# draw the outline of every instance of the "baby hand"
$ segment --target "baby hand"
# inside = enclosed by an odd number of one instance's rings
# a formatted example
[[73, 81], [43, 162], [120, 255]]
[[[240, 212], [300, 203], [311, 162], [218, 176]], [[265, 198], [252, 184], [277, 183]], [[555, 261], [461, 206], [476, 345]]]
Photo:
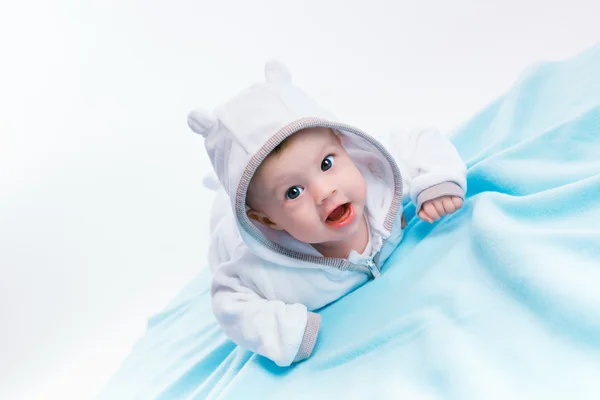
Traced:
[[438, 198], [430, 200], [422, 204], [421, 210], [419, 211], [418, 215], [421, 219], [432, 223], [439, 220], [443, 216], [454, 212], [462, 207], [463, 201], [460, 197], [454, 196], [443, 196]]

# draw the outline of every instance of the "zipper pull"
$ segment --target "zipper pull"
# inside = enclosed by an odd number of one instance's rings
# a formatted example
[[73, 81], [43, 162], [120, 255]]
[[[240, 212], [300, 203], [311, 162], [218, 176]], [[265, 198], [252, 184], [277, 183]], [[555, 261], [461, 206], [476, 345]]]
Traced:
[[380, 272], [378, 268], [372, 259], [368, 259], [366, 265], [374, 278], [376, 279], [376, 278], [380, 277]]

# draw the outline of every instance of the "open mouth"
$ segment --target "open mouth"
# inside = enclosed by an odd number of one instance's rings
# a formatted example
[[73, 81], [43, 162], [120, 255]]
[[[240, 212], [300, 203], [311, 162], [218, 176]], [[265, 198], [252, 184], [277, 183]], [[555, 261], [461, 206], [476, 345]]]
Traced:
[[351, 203], [346, 203], [339, 206], [332, 211], [326, 219], [326, 223], [330, 226], [337, 228], [343, 227], [347, 225], [353, 221], [355, 213], [354, 208]]

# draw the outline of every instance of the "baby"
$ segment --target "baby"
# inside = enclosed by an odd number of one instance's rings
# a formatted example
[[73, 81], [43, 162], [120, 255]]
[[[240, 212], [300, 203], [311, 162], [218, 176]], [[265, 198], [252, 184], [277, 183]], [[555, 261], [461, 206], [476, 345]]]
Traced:
[[213, 273], [212, 291], [212, 309], [223, 331], [238, 345], [269, 358], [282, 367], [310, 357], [316, 342], [321, 322], [318, 310], [380, 275], [382, 265], [401, 241], [404, 227], [403, 194], [414, 203], [420, 218], [431, 223], [461, 208], [466, 189], [466, 168], [453, 146], [445, 137], [434, 131], [416, 131], [391, 135], [389, 145], [385, 148], [382, 142], [352, 126], [342, 123], [298, 88], [292, 85], [290, 75], [283, 65], [271, 61], [265, 68], [266, 82], [253, 85], [211, 113], [198, 109], [189, 113], [188, 123], [192, 130], [204, 136], [207, 152], [221, 184], [211, 215], [211, 242], [208, 262]]

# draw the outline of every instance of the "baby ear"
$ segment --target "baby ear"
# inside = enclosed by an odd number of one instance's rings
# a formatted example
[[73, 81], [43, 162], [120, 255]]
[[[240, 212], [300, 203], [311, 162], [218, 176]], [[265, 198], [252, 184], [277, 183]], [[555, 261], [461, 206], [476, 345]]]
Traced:
[[247, 207], [246, 212], [249, 219], [256, 221], [267, 227], [277, 230], [284, 230], [270, 219], [267, 215], [262, 212]]
[[210, 132], [218, 127], [219, 122], [217, 118], [211, 113], [203, 109], [195, 109], [190, 112], [187, 117], [187, 122], [192, 131], [201, 135], [206, 138]]
[[265, 74], [266, 82], [271, 83], [291, 84], [291, 75], [288, 69], [281, 63], [277, 61], [273, 60], [266, 63], [265, 68]]

